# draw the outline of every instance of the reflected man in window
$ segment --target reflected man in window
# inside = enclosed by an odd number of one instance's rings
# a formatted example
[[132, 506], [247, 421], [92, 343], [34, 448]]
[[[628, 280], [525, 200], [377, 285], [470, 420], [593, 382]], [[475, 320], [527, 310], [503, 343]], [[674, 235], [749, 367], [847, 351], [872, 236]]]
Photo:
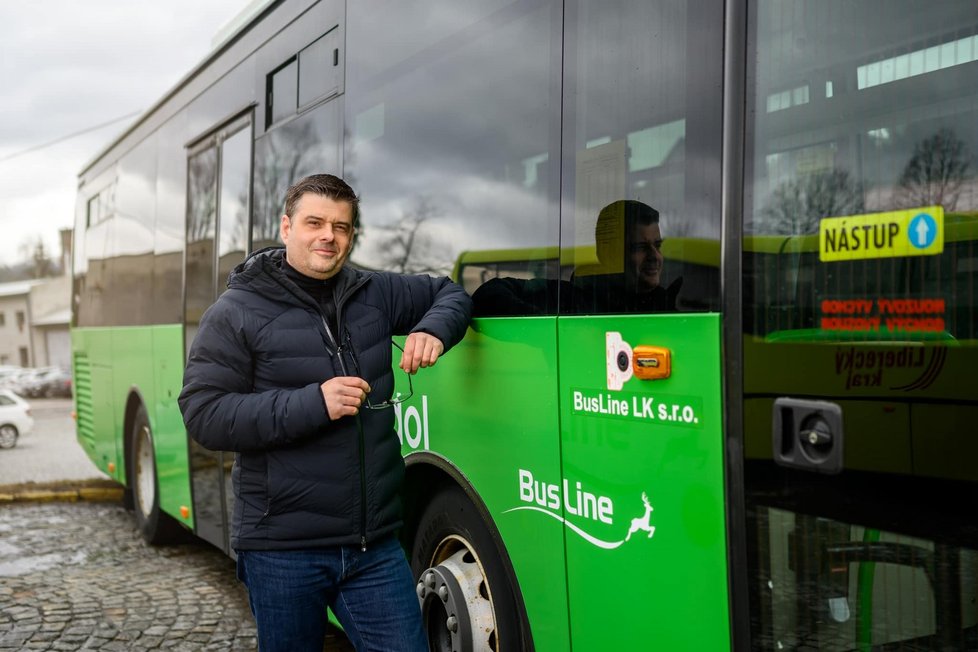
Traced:
[[661, 286], [664, 259], [661, 250], [663, 241], [659, 221], [659, 212], [647, 204], [634, 200], [618, 200], [606, 206], [600, 211], [595, 228], [595, 245], [598, 263], [576, 267], [573, 279], [573, 312], [586, 313], [625, 312], [636, 313], [675, 311], [677, 296], [683, 280], [678, 277], [667, 289]]
[[663, 267], [662, 242], [658, 211], [644, 203], [633, 200], [618, 200], [601, 209], [595, 225], [595, 246], [592, 254], [594, 262], [576, 265], [569, 280], [551, 279], [523, 279], [503, 277], [490, 279], [473, 293], [474, 316], [500, 316], [554, 314], [558, 295], [562, 314], [577, 314], [674, 312], [682, 278], [677, 278], [665, 289], [661, 285]]

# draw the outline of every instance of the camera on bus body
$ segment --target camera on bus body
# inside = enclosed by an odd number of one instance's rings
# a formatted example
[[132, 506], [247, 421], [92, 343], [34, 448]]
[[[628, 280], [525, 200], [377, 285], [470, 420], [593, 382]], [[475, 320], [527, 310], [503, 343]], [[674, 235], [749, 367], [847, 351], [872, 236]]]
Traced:
[[623, 340], [619, 332], [606, 332], [606, 352], [607, 384], [608, 390], [621, 390], [623, 386], [633, 375], [632, 357], [633, 353], [631, 346]]

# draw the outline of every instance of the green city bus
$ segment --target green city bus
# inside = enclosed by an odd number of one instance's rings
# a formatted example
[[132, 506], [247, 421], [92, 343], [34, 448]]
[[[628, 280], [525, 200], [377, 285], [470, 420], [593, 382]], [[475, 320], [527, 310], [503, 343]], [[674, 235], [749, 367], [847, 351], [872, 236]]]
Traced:
[[[362, 226], [350, 263], [363, 268], [454, 276], [473, 295], [477, 317], [452, 353], [413, 378], [414, 396], [395, 410], [406, 466], [402, 541], [414, 572], [433, 650], [950, 650], [978, 648], [978, 235], [978, 6], [968, 0], [864, 2], [837, 0], [413, 0], [271, 0], [250, 5], [253, 13], [185, 78], [90, 162], [80, 174], [74, 234], [72, 340], [79, 441], [95, 463], [124, 486], [143, 537], [159, 544], [189, 532], [229, 553], [232, 454], [204, 450], [187, 437], [177, 403], [186, 353], [202, 314], [223, 290], [229, 270], [254, 250], [276, 243], [286, 187], [305, 173], [334, 172], [361, 194]], [[623, 199], [655, 208], [662, 247], [634, 249], [627, 221], [601, 226], [598, 214]], [[669, 299], [662, 310], [640, 310], [625, 294], [639, 256], [662, 258], [658, 283]]]

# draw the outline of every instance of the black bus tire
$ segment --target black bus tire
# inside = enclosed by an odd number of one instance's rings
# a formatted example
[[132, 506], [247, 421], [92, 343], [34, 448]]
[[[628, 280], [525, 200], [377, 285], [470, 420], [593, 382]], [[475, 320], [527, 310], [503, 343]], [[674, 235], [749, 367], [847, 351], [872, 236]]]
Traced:
[[490, 531], [471, 501], [459, 487], [451, 486], [434, 495], [422, 511], [412, 546], [410, 560], [431, 650], [461, 650], [507, 652], [527, 649], [523, 642], [520, 611], [515, 592]]
[[145, 407], [140, 405], [134, 417], [130, 437], [128, 468], [129, 483], [131, 488], [133, 507], [138, 527], [144, 541], [152, 545], [159, 545], [178, 542], [185, 539], [185, 530], [175, 519], [161, 510], [159, 504], [159, 487], [152, 433]]

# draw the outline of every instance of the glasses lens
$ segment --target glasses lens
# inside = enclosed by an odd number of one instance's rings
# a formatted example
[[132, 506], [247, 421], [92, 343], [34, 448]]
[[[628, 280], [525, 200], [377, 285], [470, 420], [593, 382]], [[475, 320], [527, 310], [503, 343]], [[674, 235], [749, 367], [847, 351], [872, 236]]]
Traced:
[[[369, 409], [384, 409], [408, 401], [413, 395], [413, 384], [411, 374], [406, 374], [408, 381], [408, 392], [405, 394], [401, 392], [395, 392], [391, 399], [378, 403], [373, 403], [368, 399], [365, 407]], [[392, 340], [391, 344], [403, 353], [403, 348], [396, 342]]]

